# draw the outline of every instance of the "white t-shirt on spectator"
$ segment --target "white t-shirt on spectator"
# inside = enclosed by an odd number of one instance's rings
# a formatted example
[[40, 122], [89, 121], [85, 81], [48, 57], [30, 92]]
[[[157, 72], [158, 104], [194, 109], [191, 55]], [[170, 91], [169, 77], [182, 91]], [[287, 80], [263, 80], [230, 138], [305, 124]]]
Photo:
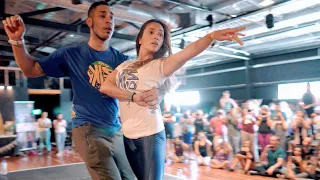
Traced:
[[62, 120], [59, 122], [58, 120], [54, 120], [53, 123], [55, 130], [56, 133], [61, 133], [66, 132], [67, 123], [66, 120]]
[[52, 125], [52, 123], [50, 119], [48, 118], [42, 119], [44, 118], [40, 118], [37, 120], [39, 127], [39, 131], [42, 132], [40, 131], [45, 131], [49, 129], [50, 128], [45, 128], [43, 127], [47, 127], [51, 125]]
[[[152, 110], [147, 107], [140, 106], [133, 102], [129, 103], [124, 101], [125, 102], [119, 102], [120, 114], [124, 136], [131, 139], [135, 139], [155, 134], [164, 130], [164, 126], [162, 114], [159, 105], [156, 110]], [[159, 88], [164, 82], [166, 78], [163, 74], [163, 60], [154, 60], [139, 68], [133, 71], [128, 69], [128, 67], [138, 60], [127, 60], [116, 68], [118, 72], [116, 78], [116, 85], [120, 88], [128, 91], [135, 92], [138, 94], [151, 89], [155, 88]]]

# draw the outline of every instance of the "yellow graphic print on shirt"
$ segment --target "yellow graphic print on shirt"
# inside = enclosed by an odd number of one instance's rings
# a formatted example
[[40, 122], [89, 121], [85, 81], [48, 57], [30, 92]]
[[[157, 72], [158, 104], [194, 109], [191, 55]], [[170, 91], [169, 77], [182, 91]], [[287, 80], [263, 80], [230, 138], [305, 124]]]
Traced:
[[88, 69], [87, 73], [89, 77], [89, 81], [92, 86], [98, 89], [100, 89], [102, 83], [106, 80], [108, 74], [109, 75], [112, 71], [113, 69], [108, 65], [101, 61], [94, 61], [88, 68]]

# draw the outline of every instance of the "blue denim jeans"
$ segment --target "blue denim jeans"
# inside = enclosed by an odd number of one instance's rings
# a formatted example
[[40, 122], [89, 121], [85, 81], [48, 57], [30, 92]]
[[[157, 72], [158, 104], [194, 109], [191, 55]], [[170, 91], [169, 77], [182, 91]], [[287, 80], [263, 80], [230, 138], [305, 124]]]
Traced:
[[163, 180], [164, 176], [164, 168], [166, 148], [166, 141], [165, 130], [158, 133], [150, 136], [143, 137], [136, 139], [131, 139], [124, 137], [125, 147], [127, 156], [132, 169], [139, 180]]
[[43, 151], [44, 147], [44, 142], [46, 147], [46, 148], [48, 152], [51, 152], [51, 133], [50, 129], [48, 129], [44, 131], [40, 131], [40, 150]]
[[57, 148], [58, 149], [58, 153], [62, 153], [64, 151], [65, 145], [66, 136], [66, 132], [58, 133], [56, 131], [55, 135]]

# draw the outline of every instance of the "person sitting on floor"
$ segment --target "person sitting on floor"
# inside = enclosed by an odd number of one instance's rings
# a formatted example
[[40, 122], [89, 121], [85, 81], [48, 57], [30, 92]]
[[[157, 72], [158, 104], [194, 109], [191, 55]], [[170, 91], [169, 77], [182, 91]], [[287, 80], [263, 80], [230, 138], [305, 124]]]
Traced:
[[236, 154], [233, 161], [231, 166], [229, 170], [230, 171], [234, 171], [235, 168], [239, 162], [244, 170], [245, 174], [246, 173], [250, 170], [253, 170], [255, 166], [253, 152], [252, 153], [250, 146], [251, 148], [250, 141], [244, 141], [243, 144], [243, 148], [242, 146], [241, 151]]
[[204, 133], [205, 132], [200, 131], [198, 134], [197, 139], [195, 142], [194, 147], [195, 152], [197, 156], [197, 160], [199, 165], [203, 165], [207, 166], [210, 165], [210, 159], [211, 159], [209, 155], [208, 155], [212, 145], [211, 141], [209, 141]]
[[185, 143], [178, 137], [175, 137], [173, 145], [174, 145], [174, 147], [175, 153], [169, 158], [173, 160], [173, 162], [178, 163], [183, 163], [185, 162], [187, 158], [184, 154], [184, 149], [189, 149], [189, 146]]
[[232, 149], [229, 143], [224, 141], [223, 139], [220, 139], [216, 141], [218, 143], [215, 147], [215, 155], [213, 159], [211, 161], [211, 167], [215, 169], [224, 169], [229, 168], [230, 162], [229, 158], [232, 151]]
[[280, 142], [280, 140], [277, 136], [273, 136], [270, 138], [270, 142], [269, 145], [267, 145], [262, 153], [261, 158], [262, 162], [263, 161], [267, 159], [267, 164], [264, 164], [255, 168], [254, 171], [249, 171], [249, 174], [254, 175], [259, 175], [266, 176], [277, 177], [278, 174], [281, 174], [280, 169], [281, 169], [284, 162], [285, 156], [285, 151], [279, 146]]
[[302, 156], [302, 150], [301, 146], [295, 146], [290, 143], [289, 146], [288, 151], [287, 155], [288, 153], [287, 169], [285, 170], [281, 170], [282, 175], [278, 175], [279, 178], [284, 178], [293, 179], [291, 180], [298, 178], [307, 178], [308, 176], [308, 174], [306, 170], [307, 166], [307, 162]]

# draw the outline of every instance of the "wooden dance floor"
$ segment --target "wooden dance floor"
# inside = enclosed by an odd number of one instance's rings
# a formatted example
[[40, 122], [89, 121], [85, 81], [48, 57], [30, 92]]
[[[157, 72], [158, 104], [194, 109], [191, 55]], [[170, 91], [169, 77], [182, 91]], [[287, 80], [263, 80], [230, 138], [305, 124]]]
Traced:
[[[56, 179], [55, 177], [62, 180], [72, 180], [70, 172], [78, 171], [73, 178], [84, 180], [88, 180], [90, 179], [86, 171], [80, 170], [78, 169], [85, 169], [81, 159], [76, 153], [71, 153], [62, 157], [58, 157], [54, 154], [50, 155], [30, 156], [22, 157], [14, 157], [6, 159], [8, 163], [8, 169], [9, 173], [6, 179], [12, 180], [13, 179], [23, 179], [27, 180], [31, 179], [38, 180], [38, 178], [43, 180]], [[165, 169], [166, 175], [165, 180], [173, 180], [178, 179], [170, 175], [176, 176], [179, 168], [182, 169], [185, 179], [200, 180], [251, 180], [259, 178], [259, 180], [267, 180], [272, 178], [266, 178], [258, 176], [251, 176], [245, 175], [241, 172], [230, 172], [222, 170], [214, 170], [209, 167], [198, 166], [195, 161], [192, 161], [188, 164], [167, 164]], [[59, 176], [55, 176], [56, 173]], [[45, 177], [47, 179], [42, 179]]]

